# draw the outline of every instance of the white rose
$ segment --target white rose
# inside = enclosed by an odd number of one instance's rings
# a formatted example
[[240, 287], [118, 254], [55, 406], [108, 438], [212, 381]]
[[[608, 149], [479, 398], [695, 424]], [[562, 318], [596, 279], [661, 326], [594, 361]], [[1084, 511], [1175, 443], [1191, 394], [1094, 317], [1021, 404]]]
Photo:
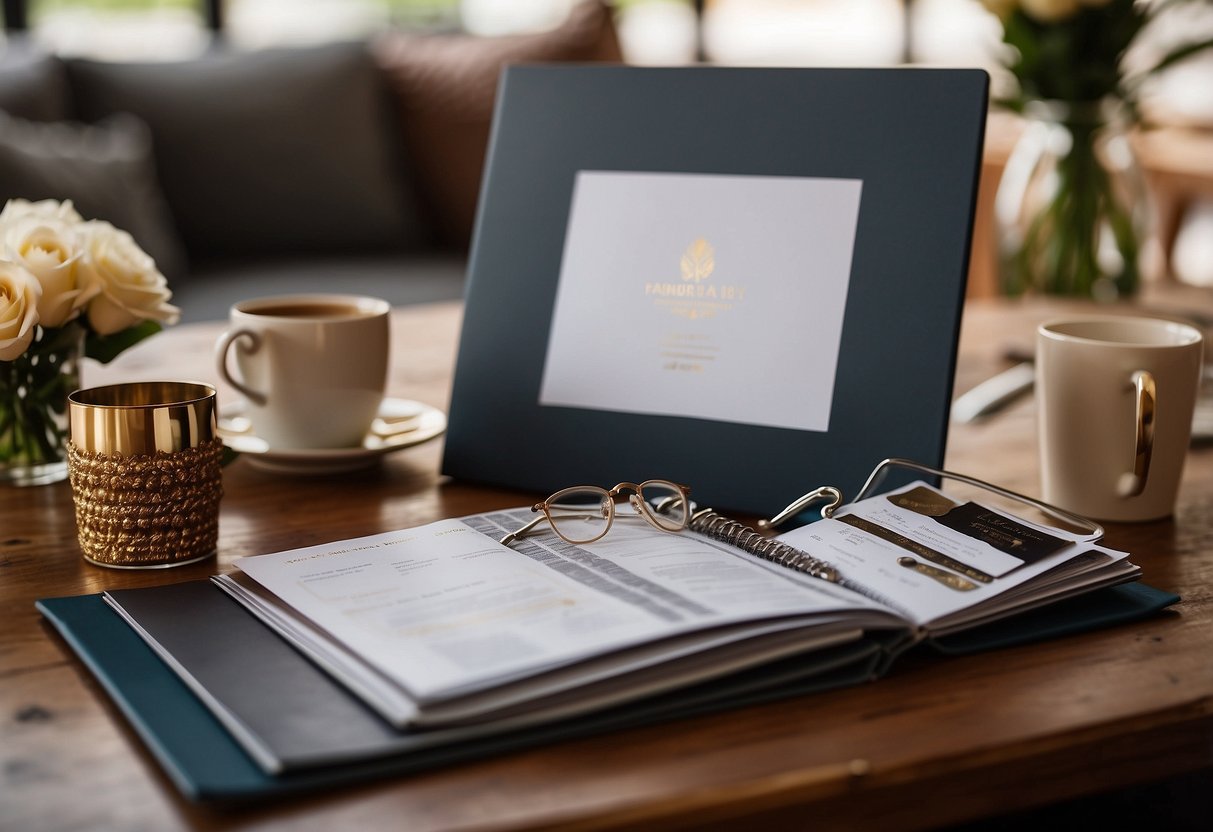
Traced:
[[109, 335], [148, 319], [174, 324], [179, 317], [179, 310], [168, 303], [171, 296], [165, 277], [158, 271], [153, 260], [138, 246], [130, 235], [103, 221], [89, 221], [82, 226], [85, 243], [85, 255], [81, 262], [89, 290], [96, 292], [87, 307], [87, 318], [94, 331], [101, 335]]
[[1054, 23], [1070, 17], [1077, 13], [1079, 5], [1078, 0], [1019, 0], [1026, 15], [1042, 23]]
[[76, 317], [93, 293], [81, 281], [79, 261], [83, 252], [82, 243], [74, 222], [57, 218], [48, 213], [25, 213], [0, 224], [0, 238], [3, 242], [4, 257], [28, 270], [40, 283], [42, 291], [39, 303], [39, 323], [45, 327], [59, 327]]
[[0, 227], [16, 220], [31, 216], [40, 217], [46, 219], [55, 219], [67, 222], [78, 223], [84, 221], [75, 209], [71, 200], [61, 202], [54, 200], [43, 200], [36, 202], [32, 202], [22, 199], [10, 199], [0, 213]]
[[17, 264], [0, 260], [0, 361], [11, 361], [22, 355], [34, 337], [35, 326], [38, 322], [37, 306], [41, 290], [40, 284], [30, 273]]

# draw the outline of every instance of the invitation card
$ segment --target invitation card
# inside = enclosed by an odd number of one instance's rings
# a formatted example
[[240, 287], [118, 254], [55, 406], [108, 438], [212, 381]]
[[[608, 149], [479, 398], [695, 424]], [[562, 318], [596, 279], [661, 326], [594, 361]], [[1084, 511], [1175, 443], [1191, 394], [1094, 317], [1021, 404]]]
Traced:
[[861, 180], [782, 176], [715, 175], [581, 170], [576, 177], [539, 397], [539, 405], [683, 417], [821, 432], [828, 431], [862, 187]]

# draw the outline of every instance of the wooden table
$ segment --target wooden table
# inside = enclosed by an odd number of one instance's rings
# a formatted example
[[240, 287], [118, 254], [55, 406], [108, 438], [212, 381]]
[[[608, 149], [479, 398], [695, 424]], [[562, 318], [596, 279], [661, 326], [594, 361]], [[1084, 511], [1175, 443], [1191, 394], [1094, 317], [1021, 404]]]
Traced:
[[[1213, 448], [1192, 450], [1175, 520], [1110, 528], [1108, 544], [1133, 551], [1149, 583], [1184, 596], [1176, 611], [1134, 625], [963, 658], [906, 657], [887, 678], [866, 686], [571, 742], [252, 809], [222, 812], [184, 802], [94, 681], [32, 607], [36, 598], [201, 578], [243, 556], [383, 531], [528, 501], [533, 496], [445, 481], [438, 474], [440, 441], [394, 454], [378, 470], [329, 478], [283, 478], [238, 462], [226, 470], [218, 560], [169, 571], [117, 572], [88, 565], [79, 557], [68, 485], [0, 490], [0, 829], [451, 829], [679, 827], [858, 829], [924, 828], [1002, 813], [1103, 790], [1208, 769], [1213, 755]], [[1038, 494], [1033, 407], [1030, 398], [983, 424], [952, 428], [948, 466]], [[449, 305], [397, 311], [392, 394], [446, 405], [460, 310]], [[957, 392], [1005, 365], [1000, 353], [1009, 342], [1030, 346], [1033, 325], [1057, 307], [980, 301], [966, 309]], [[92, 369], [85, 382], [165, 376], [213, 378], [209, 350], [217, 326], [179, 327], [125, 354], [114, 367]], [[1187, 305], [1192, 298], [1169, 294], [1158, 303]]]

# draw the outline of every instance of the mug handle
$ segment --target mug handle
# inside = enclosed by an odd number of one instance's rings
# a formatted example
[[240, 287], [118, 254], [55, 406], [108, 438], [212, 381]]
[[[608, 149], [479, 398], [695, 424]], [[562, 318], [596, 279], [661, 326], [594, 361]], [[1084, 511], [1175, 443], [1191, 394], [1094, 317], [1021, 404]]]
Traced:
[[1133, 373], [1131, 380], [1135, 394], [1135, 409], [1136, 417], [1135, 446], [1133, 472], [1122, 474], [1118, 486], [1119, 495], [1126, 498], [1139, 495], [1144, 491], [1151, 461], [1155, 429], [1156, 384], [1153, 377], [1149, 372], [1140, 370]]
[[242, 329], [232, 329], [224, 332], [217, 341], [215, 347], [215, 357], [217, 370], [222, 378], [254, 404], [264, 406], [268, 398], [264, 393], [254, 390], [235, 378], [229, 371], [227, 365], [227, 354], [232, 344], [239, 340], [247, 341], [247, 345], [242, 345], [242, 349], [251, 354], [256, 353], [261, 346], [262, 341], [259, 335], [253, 331]]

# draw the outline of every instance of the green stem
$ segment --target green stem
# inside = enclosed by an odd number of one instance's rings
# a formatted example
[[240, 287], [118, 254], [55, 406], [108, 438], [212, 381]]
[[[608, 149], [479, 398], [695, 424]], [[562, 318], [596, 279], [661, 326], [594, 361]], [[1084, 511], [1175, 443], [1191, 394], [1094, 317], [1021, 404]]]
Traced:
[[[1016, 250], [1003, 253], [1004, 290], [1013, 295], [1034, 288], [1047, 293], [1087, 297], [1131, 294], [1137, 288], [1139, 244], [1133, 218], [1132, 195], [1117, 189], [1126, 184], [1105, 167], [1100, 155], [1099, 134], [1106, 127], [1101, 119], [1086, 116], [1057, 122], [1069, 132], [1069, 150], [1052, 160], [1051, 166], [1043, 161], [1035, 176], [1037, 194], [1044, 199], [1033, 216], [1023, 216], [1024, 230]], [[1113, 243], [1121, 261], [1117, 269], [1101, 258], [1101, 246]], [[1052, 178], [1052, 186], [1043, 191], [1048, 178]]]
[[64, 328], [48, 330], [39, 328], [34, 340], [24, 354], [11, 361], [0, 362], [0, 468], [20, 468], [59, 462], [65, 457], [66, 421], [66, 395], [78, 384], [77, 361], [81, 344], [81, 331], [77, 325], [71, 324]]
[[1055, 236], [1062, 253], [1057, 265], [1058, 270], [1050, 276], [1054, 282], [1051, 290], [1057, 294], [1088, 295], [1098, 275], [1097, 248], [1099, 218], [1097, 181], [1103, 173], [1095, 154], [1093, 145], [1095, 126], [1088, 124], [1072, 124], [1070, 128], [1073, 143], [1070, 150], [1058, 163], [1059, 181], [1056, 200], [1059, 213]]

